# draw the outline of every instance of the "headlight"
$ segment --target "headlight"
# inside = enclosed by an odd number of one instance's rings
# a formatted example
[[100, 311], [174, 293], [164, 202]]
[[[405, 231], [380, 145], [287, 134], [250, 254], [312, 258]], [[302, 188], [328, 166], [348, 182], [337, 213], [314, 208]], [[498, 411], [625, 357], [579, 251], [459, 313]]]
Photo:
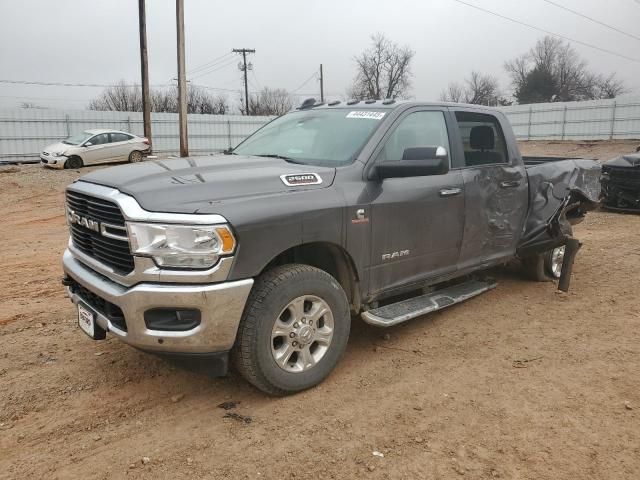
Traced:
[[229, 226], [181, 225], [141, 223], [127, 223], [132, 253], [138, 255], [152, 257], [158, 266], [178, 268], [209, 268], [217, 263], [219, 256], [233, 253], [235, 246], [235, 240]]

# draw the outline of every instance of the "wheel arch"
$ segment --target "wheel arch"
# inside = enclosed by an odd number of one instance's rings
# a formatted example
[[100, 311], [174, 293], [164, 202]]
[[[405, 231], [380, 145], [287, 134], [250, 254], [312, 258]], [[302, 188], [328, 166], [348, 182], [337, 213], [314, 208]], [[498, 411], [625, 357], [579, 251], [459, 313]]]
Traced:
[[360, 288], [360, 278], [355, 264], [352, 257], [342, 246], [329, 242], [319, 241], [293, 246], [275, 256], [262, 270], [261, 274], [277, 266], [289, 264], [305, 264], [320, 269], [331, 275], [337, 280], [344, 290], [352, 310], [357, 313], [360, 309], [362, 302]]

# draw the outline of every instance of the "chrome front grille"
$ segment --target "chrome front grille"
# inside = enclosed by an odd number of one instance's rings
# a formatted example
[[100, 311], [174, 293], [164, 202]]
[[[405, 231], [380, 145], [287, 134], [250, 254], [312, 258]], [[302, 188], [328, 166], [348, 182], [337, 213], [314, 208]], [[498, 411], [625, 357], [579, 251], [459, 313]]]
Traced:
[[134, 268], [134, 260], [130, 250], [124, 218], [118, 206], [113, 202], [74, 191], [66, 190], [67, 215], [82, 221], [69, 221], [72, 241], [74, 246], [83, 253], [114, 269], [117, 273], [125, 275], [131, 272]]

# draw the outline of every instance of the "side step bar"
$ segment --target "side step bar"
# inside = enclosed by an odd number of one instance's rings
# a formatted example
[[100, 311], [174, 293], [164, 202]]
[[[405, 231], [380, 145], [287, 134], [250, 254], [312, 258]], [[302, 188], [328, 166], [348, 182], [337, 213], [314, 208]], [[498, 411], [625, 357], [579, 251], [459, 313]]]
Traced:
[[367, 323], [381, 327], [389, 327], [464, 301], [496, 287], [497, 282], [472, 280], [467, 282], [423, 295], [367, 311], [361, 314], [362, 319]]

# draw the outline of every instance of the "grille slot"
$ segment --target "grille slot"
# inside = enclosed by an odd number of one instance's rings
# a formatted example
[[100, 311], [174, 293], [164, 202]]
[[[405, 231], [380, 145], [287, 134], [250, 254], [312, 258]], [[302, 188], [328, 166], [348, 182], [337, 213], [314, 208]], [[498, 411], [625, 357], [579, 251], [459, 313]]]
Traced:
[[[128, 240], [122, 240], [108, 237], [78, 224], [72, 223], [70, 229], [73, 245], [83, 253], [114, 269], [117, 273], [125, 275], [131, 272], [134, 268], [134, 260], [131, 253]], [[110, 201], [67, 190], [66, 197], [68, 207], [78, 215], [101, 223], [123, 227], [125, 226], [125, 220], [118, 206]], [[122, 231], [126, 236], [126, 230]]]

